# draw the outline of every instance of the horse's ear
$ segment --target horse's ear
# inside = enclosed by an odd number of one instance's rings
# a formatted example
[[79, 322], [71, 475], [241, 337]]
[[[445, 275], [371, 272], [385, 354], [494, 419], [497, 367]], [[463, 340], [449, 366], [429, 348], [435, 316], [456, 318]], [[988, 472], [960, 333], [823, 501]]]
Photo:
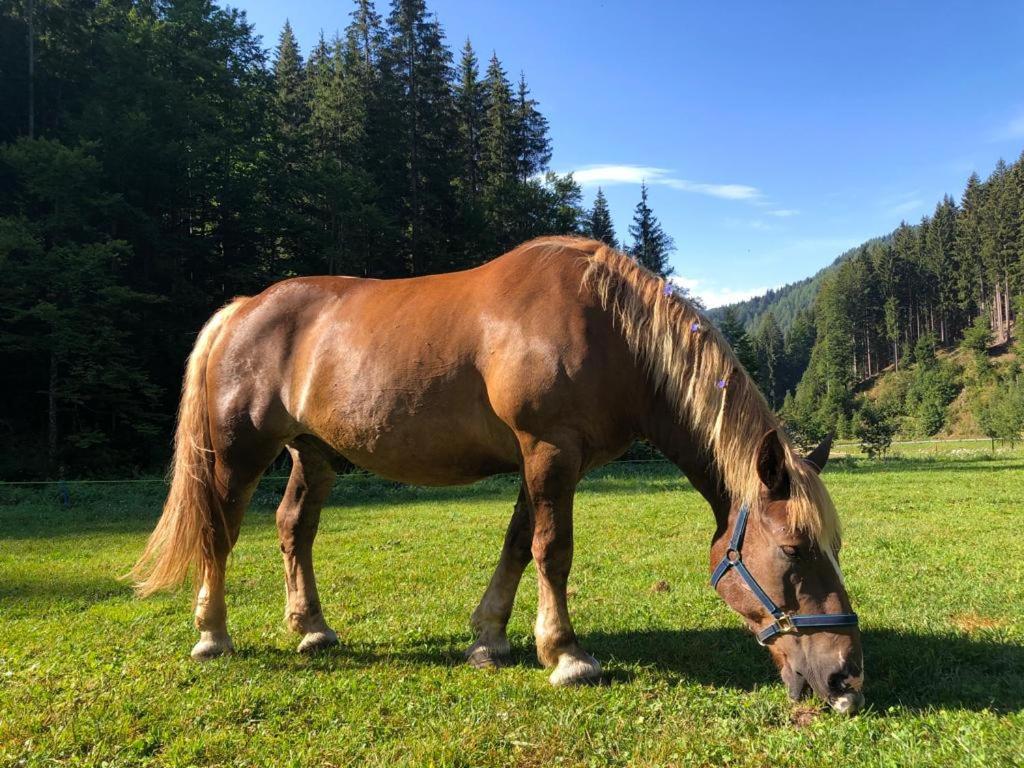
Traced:
[[757, 457], [757, 470], [760, 480], [772, 496], [784, 496], [788, 493], [789, 479], [788, 472], [786, 468], [785, 453], [782, 443], [776, 430], [770, 430], [762, 438]]
[[833, 430], [823, 440], [805, 459], [812, 467], [819, 475], [824, 468], [829, 457], [830, 451], [835, 434]]

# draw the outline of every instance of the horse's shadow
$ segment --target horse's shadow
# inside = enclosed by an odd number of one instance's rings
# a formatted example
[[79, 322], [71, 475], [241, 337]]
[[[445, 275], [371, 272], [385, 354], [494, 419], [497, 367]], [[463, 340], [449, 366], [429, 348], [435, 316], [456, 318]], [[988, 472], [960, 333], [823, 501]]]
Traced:
[[[1024, 710], [1024, 645], [961, 634], [927, 634], [880, 629], [863, 632], [866, 676], [865, 694], [874, 713], [884, 715], [890, 707], [920, 711], [941, 707], [1009, 713]], [[580, 638], [583, 645], [606, 664], [605, 681], [613, 685], [631, 680], [639, 666], [674, 683], [687, 681], [717, 687], [751, 690], [761, 686], [779, 684], [779, 678], [766, 652], [759, 649], [750, 635], [739, 629], [678, 630], [655, 629], [618, 632], [592, 632]], [[310, 659], [300, 659], [292, 652], [266, 649], [241, 651], [287, 667], [300, 666], [328, 671], [346, 666], [394, 662], [446, 666], [461, 664], [466, 637], [426, 638], [410, 648], [397, 649], [387, 644], [341, 647]], [[510, 664], [525, 666], [536, 664], [531, 647], [515, 643]]]

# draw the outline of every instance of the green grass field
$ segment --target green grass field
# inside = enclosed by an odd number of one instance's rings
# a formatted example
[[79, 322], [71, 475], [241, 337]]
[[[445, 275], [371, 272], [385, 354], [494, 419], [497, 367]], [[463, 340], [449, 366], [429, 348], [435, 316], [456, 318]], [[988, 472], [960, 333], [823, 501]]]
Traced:
[[577, 544], [570, 605], [585, 647], [605, 663], [607, 686], [553, 690], [534, 660], [530, 628], [536, 601], [531, 567], [510, 626], [515, 664], [500, 671], [476, 671], [459, 663], [470, 638], [467, 620], [490, 575], [517, 490], [514, 478], [496, 478], [469, 488], [422, 490], [360, 477], [342, 478], [323, 517], [316, 553], [323, 606], [344, 644], [320, 657], [301, 658], [283, 624], [283, 584], [272, 513], [283, 482], [265, 480], [244, 527], [229, 570], [229, 624], [239, 653], [201, 666], [187, 658], [194, 639], [186, 591], [139, 602], [116, 577], [127, 570], [156, 519], [164, 489], [159, 485], [74, 486], [71, 508], [62, 509], [52, 488], [0, 488], [0, 765], [532, 766], [565, 765], [1020, 766], [1024, 761], [1024, 466], [1022, 452], [989, 453], [986, 443], [945, 456], [915, 456], [879, 463], [850, 458], [830, 466], [826, 476], [845, 523], [844, 571], [864, 630], [869, 711], [852, 719], [789, 701], [766, 654], [706, 583], [712, 518], [702, 499], [665, 465], [629, 465], [606, 469], [585, 480], [577, 499]]

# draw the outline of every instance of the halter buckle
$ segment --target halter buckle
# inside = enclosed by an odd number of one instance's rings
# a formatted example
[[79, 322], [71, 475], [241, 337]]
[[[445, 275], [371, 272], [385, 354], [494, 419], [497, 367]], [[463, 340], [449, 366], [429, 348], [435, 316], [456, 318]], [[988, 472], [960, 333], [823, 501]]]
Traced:
[[742, 559], [741, 553], [736, 549], [731, 548], [726, 551], [725, 556], [726, 561], [730, 564], [734, 566], [739, 563]]
[[776, 619], [780, 634], [788, 634], [796, 632], [797, 629], [792, 622], [791, 616], [787, 612], [782, 612]]

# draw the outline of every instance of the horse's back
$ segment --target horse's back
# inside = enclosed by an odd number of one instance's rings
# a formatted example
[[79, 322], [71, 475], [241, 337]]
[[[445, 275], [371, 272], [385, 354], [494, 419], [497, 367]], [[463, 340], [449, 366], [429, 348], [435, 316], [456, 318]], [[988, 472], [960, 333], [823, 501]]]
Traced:
[[[307, 432], [356, 464], [396, 479], [427, 484], [464, 482], [517, 467], [520, 434], [591, 429], [600, 400], [616, 393], [603, 380], [616, 350], [605, 315], [580, 287], [585, 264], [577, 251], [518, 249], [476, 269], [447, 274], [385, 281], [342, 277], [297, 278], [279, 283], [249, 300], [233, 320], [233, 332], [219, 351], [217, 369], [225, 418], [240, 410], [250, 414], [257, 426], [279, 432], [285, 441]], [[586, 435], [586, 440], [605, 439], [603, 435]]]

